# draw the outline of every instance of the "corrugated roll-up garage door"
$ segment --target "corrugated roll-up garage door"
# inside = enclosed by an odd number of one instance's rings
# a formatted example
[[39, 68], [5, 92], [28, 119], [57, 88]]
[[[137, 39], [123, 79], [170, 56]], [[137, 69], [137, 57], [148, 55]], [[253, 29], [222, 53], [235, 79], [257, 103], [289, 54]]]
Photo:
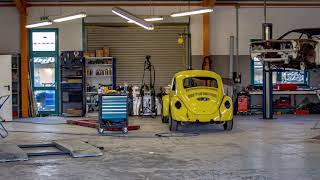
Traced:
[[[159, 92], [159, 87], [164, 87], [171, 83], [172, 76], [177, 72], [186, 69], [187, 44], [178, 44], [177, 41], [179, 34], [187, 32], [186, 26], [164, 27], [157, 28], [153, 31], [148, 31], [142, 28], [128, 27], [112, 27], [94, 26], [86, 25], [86, 42], [87, 50], [90, 51], [106, 47], [110, 48], [111, 55], [117, 59], [117, 85], [122, 85], [126, 82], [131, 85], [136, 85], [140, 86], [142, 79], [145, 59], [146, 55], [150, 55], [152, 64], [155, 66], [156, 76], [156, 91]], [[148, 73], [144, 80], [149, 84], [149, 75]]]

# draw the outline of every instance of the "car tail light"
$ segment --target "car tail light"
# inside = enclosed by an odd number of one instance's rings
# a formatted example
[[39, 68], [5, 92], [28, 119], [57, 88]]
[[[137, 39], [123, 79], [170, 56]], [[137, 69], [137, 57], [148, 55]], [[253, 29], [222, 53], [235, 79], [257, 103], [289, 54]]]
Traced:
[[175, 104], [175, 106], [178, 110], [179, 109], [183, 106], [182, 105], [178, 100]]
[[231, 106], [230, 102], [227, 100], [227, 102], [226, 100], [224, 104], [227, 109], [229, 109]]

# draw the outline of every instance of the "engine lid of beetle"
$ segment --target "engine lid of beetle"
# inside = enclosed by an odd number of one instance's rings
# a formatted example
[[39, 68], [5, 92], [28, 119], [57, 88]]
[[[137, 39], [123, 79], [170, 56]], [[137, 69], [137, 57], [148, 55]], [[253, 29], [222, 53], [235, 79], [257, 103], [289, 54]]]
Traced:
[[223, 92], [217, 88], [205, 87], [192, 87], [194, 88], [190, 88], [183, 90], [184, 92], [178, 95], [179, 99], [183, 101], [183, 105], [185, 105], [190, 112], [194, 114], [202, 114], [200, 115], [207, 114], [212, 114], [216, 113], [219, 109], [222, 100], [223, 94]]

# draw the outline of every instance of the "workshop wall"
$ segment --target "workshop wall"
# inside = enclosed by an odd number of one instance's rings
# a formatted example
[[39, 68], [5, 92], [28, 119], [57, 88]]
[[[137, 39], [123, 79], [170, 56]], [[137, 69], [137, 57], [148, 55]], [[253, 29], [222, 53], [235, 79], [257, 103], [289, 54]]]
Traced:
[[19, 14], [15, 7], [1, 7], [0, 10], [0, 54], [8, 54], [19, 53], [20, 51], [20, 25], [19, 23], [20, 19]]
[[[75, 20], [52, 25], [53, 26], [46, 26], [42, 28], [58, 28], [59, 32], [59, 51], [79, 51], [83, 49], [82, 34], [82, 21], [81, 19], [79, 20]], [[38, 7], [32, 7], [28, 8], [28, 24], [33, 23], [39, 22], [41, 17], [44, 16], [48, 16], [52, 17], [61, 15], [60, 14], [60, 8], [52, 7], [48, 8]], [[65, 8], [61, 9], [61, 14], [66, 15], [80, 12], [77, 10], [79, 9], [71, 8]]]

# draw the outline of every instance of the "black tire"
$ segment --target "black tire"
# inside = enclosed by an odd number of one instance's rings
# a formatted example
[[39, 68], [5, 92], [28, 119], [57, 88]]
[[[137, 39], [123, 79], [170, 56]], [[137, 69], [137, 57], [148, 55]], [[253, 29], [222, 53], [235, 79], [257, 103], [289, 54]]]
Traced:
[[170, 118], [163, 116], [160, 118], [162, 119], [162, 123], [168, 123], [170, 121], [168, 119]]
[[223, 124], [224, 130], [229, 131], [231, 131], [233, 128], [233, 119], [229, 121], [227, 121]]
[[169, 130], [172, 131], [177, 131], [178, 129], [178, 122], [172, 118], [171, 113], [169, 113]]

